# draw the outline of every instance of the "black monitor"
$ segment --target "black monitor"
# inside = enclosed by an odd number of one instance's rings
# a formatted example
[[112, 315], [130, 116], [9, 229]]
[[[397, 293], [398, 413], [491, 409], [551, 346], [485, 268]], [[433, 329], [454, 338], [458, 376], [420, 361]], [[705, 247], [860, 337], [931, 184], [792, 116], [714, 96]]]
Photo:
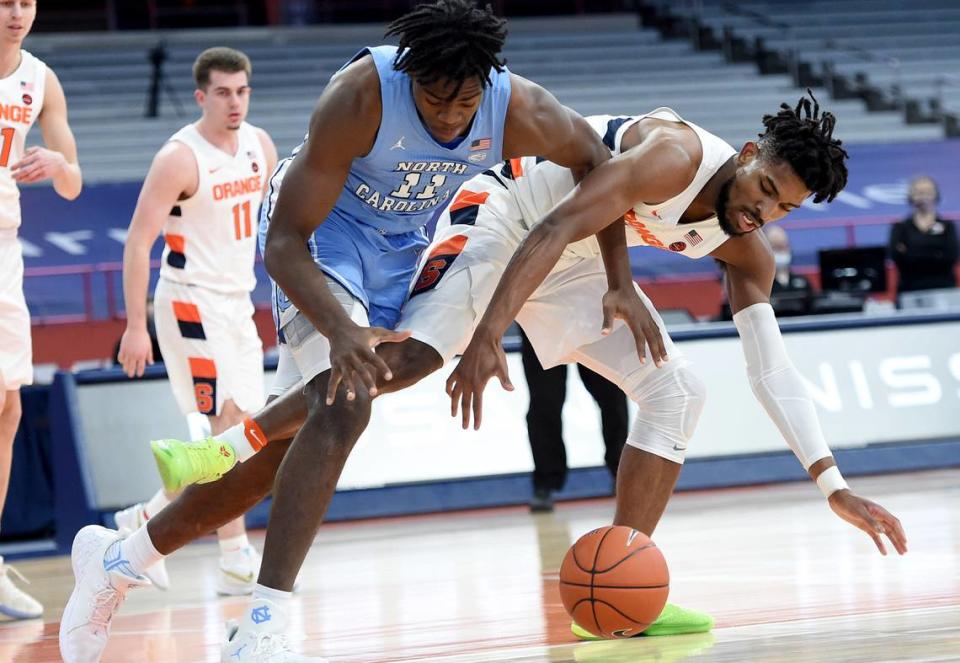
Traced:
[[830, 291], [852, 293], [885, 292], [887, 288], [886, 259], [886, 248], [881, 246], [823, 250], [819, 250], [819, 262], [821, 278], [821, 288], [825, 293]]

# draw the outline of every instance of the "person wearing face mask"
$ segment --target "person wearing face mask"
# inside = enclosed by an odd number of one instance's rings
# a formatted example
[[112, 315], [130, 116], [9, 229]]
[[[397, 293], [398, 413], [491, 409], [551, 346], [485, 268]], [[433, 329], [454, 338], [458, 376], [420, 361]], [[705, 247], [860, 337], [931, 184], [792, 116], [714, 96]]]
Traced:
[[914, 291], [957, 287], [955, 268], [958, 256], [958, 244], [955, 226], [952, 222], [938, 216], [937, 207], [940, 197], [936, 182], [928, 176], [919, 176], [910, 183], [907, 199], [913, 209], [912, 215], [890, 227], [889, 251], [899, 273], [897, 294]]
[[792, 271], [791, 267], [792, 255], [789, 239], [785, 230], [779, 226], [768, 226], [764, 230], [773, 252], [775, 267], [775, 275], [771, 291], [771, 303], [778, 317], [804, 315], [809, 314], [814, 293], [810, 281], [805, 277]]

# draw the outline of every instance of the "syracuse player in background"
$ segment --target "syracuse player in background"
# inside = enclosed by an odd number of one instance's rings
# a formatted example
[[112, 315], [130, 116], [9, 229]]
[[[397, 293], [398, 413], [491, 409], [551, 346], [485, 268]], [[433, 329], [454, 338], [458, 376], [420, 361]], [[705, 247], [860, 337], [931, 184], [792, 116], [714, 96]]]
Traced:
[[[56, 192], [65, 199], [73, 200], [81, 193], [82, 183], [75, 140], [68, 124], [65, 95], [57, 77], [43, 62], [20, 47], [30, 31], [36, 16], [36, 0], [0, 1], [0, 513], [4, 505], [10, 476], [13, 444], [21, 415], [20, 386], [32, 384], [32, 347], [29, 315], [23, 293], [23, 257], [17, 234], [21, 221], [18, 185], [51, 179]], [[0, 556], [0, 614], [17, 619], [39, 617], [43, 611], [41, 604], [15, 586], [6, 574], [8, 569]], [[35, 122], [39, 122], [45, 146], [25, 148], [26, 135]]]
[[[251, 63], [245, 54], [222, 46], [203, 51], [194, 62], [195, 98], [202, 111], [201, 119], [180, 129], [158, 152], [146, 177], [130, 227], [124, 253], [124, 288], [127, 322], [118, 357], [128, 376], [141, 376], [153, 359], [146, 323], [146, 295], [148, 290], [150, 250], [162, 230], [166, 241], [154, 301], [157, 336], [175, 399], [187, 419], [216, 434], [243, 420], [245, 412], [254, 412], [264, 404], [262, 344], [252, 317], [254, 308], [249, 295], [255, 286], [254, 266], [258, 212], [268, 175], [277, 164], [277, 152], [267, 132], [244, 122], [249, 108]], [[218, 530], [221, 554], [216, 591], [227, 596], [251, 593], [259, 568], [259, 554], [248, 542], [242, 516]], [[131, 533], [170, 502], [161, 489], [146, 503], [137, 504], [116, 514], [118, 529]], [[148, 577], [163, 590], [169, 583], [163, 563], [151, 567]]]

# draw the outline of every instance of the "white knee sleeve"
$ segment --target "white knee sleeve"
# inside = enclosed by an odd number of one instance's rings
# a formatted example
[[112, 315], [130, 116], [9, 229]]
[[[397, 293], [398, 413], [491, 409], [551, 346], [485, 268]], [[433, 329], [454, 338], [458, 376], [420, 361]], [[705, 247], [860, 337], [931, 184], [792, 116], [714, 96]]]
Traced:
[[666, 363], [662, 368], [652, 371], [638, 371], [636, 379], [629, 375], [624, 382], [624, 391], [640, 407], [626, 444], [654, 454], [679, 464], [683, 463], [688, 441], [695, 429], [704, 405], [706, 392], [704, 385], [689, 368], [689, 363], [681, 359], [678, 363]]

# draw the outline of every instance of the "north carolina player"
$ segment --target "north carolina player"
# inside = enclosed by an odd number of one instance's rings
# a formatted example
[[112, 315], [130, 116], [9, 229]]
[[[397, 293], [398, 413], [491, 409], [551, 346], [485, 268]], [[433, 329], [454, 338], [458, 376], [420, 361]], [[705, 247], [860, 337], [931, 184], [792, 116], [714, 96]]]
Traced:
[[[71, 201], [80, 194], [82, 183], [75, 141], [68, 123], [66, 100], [58, 78], [46, 65], [21, 47], [36, 18], [36, 2], [32, 0], [0, 1], [0, 513], [4, 507], [11, 469], [12, 447], [21, 416], [20, 386], [32, 384], [33, 375], [30, 319], [23, 293], [23, 256], [17, 236], [21, 220], [18, 185], [51, 179], [56, 193]], [[40, 617], [43, 606], [12, 583], [6, 566], [0, 556], [0, 614], [16, 619]], [[34, 123], [39, 123], [46, 147], [25, 147], [26, 136]]]
[[[262, 345], [252, 317], [254, 308], [249, 295], [255, 286], [256, 221], [268, 174], [277, 164], [276, 148], [265, 131], [244, 122], [249, 108], [251, 63], [245, 54], [222, 46], [200, 53], [193, 66], [197, 103], [203, 111], [200, 119], [176, 132], [157, 154], [146, 177], [130, 227], [124, 253], [124, 290], [128, 324], [121, 340], [119, 359], [129, 377], [140, 376], [153, 357], [146, 325], [146, 292], [148, 287], [150, 250], [162, 230], [165, 245], [153, 303], [158, 340], [176, 402], [190, 422], [198, 422], [214, 433], [227, 429], [264, 404]], [[252, 592], [260, 557], [247, 540], [242, 517], [218, 530], [221, 554], [216, 591], [227, 596]], [[161, 489], [145, 504], [138, 504], [116, 514], [118, 528], [129, 535], [170, 502]], [[169, 585], [164, 563], [150, 568], [147, 576], [162, 590]]]
[[[110, 595], [111, 609], [119, 604], [129, 581], [113, 585], [115, 573], [138, 573], [209, 528], [239, 514], [273, 487], [274, 499], [258, 585], [238, 627], [230, 629], [222, 660], [285, 662], [319, 660], [292, 655], [285, 643], [288, 600], [299, 569], [315, 536], [347, 456], [369, 417], [372, 382], [385, 371], [372, 346], [404, 337], [378, 326], [394, 324], [427, 238], [423, 227], [465, 180], [507, 158], [536, 153], [584, 173], [611, 156], [591, 127], [540, 87], [506, 70], [499, 56], [506, 33], [504, 21], [469, 0], [424, 2], [392, 24], [387, 32], [399, 37], [400, 47], [365, 48], [330, 81], [317, 104], [306, 143], [285, 170], [276, 205], [267, 210], [270, 220], [265, 256], [266, 266], [291, 303], [281, 315], [282, 331], [305, 387], [296, 387], [259, 413], [264, 416], [224, 433], [241, 457], [250, 458], [221, 481], [191, 488], [137, 533], [121, 543], [121, 558], [110, 557], [111, 572], [104, 575], [103, 552], [112, 546], [116, 534], [92, 526], [80, 531], [73, 544], [78, 580], [71, 602], [79, 604], [94, 595]], [[185, 456], [213, 479], [231, 466], [220, 455], [221, 441], [172, 444], [158, 449], [158, 463]], [[88, 624], [69, 635], [61, 627], [61, 648], [100, 652], [107, 642], [101, 614], [88, 614]], [[284, 436], [260, 451], [265, 416], [289, 408], [294, 414], [291, 428], [270, 429]], [[621, 237], [618, 254], [608, 256], [616, 269], [628, 273], [629, 263]], [[283, 443], [302, 422], [305, 410], [310, 412], [278, 474], [277, 469], [289, 445]], [[347, 383], [349, 396], [324, 404], [341, 378]], [[615, 230], [602, 243], [617, 248]], [[434, 352], [411, 344], [412, 351]]]

